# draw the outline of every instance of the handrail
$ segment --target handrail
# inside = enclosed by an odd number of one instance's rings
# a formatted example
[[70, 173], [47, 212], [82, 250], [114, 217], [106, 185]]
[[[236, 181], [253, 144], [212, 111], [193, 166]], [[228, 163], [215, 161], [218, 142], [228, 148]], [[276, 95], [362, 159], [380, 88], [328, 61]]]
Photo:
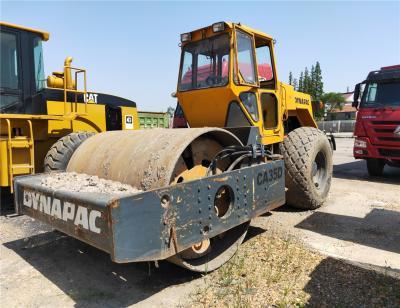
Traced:
[[7, 123], [7, 130], [8, 134], [7, 147], [9, 159], [8, 166], [8, 173], [10, 188], [11, 193], [13, 193], [13, 182], [12, 184], [13, 179], [12, 160], [12, 154], [11, 135], [11, 123], [9, 119], [5, 119]]
[[[75, 94], [75, 108], [72, 107], [73, 102], [71, 102], [71, 113], [75, 113], [74, 112], [78, 114], [78, 107], [77, 94], [83, 94], [83, 98], [85, 106], [85, 110], [84, 114], [87, 114], [87, 103], [86, 99], [87, 93], [87, 87], [86, 70], [69, 66], [65, 65], [67, 66], [64, 66], [64, 83], [63, 81], [64, 89], [63, 87], [64, 93], [64, 115], [67, 115], [67, 93], [70, 92]], [[70, 70], [74, 70], [75, 80], [75, 87], [76, 88], [72, 89], [67, 88], [67, 83], [65, 79], [65, 77]], [[83, 90], [79, 90], [77, 89], [78, 83], [78, 74], [79, 74], [82, 73], [83, 75], [84, 82], [84, 86]], [[74, 84], [74, 82], [71, 83]]]
[[[285, 87], [281, 85], [281, 89], [283, 89], [282, 94], [284, 98], [284, 100], [282, 97], [282, 102], [285, 101], [285, 104], [283, 104], [282, 108], [284, 108], [285, 121], [286, 120], [288, 119], [288, 109], [286, 105], [286, 88]], [[286, 109], [285, 107], [286, 106]]]
[[32, 173], [35, 173], [35, 169], [34, 154], [34, 142], [33, 129], [32, 122], [31, 120], [27, 120], [29, 126], [30, 140], [30, 162]]

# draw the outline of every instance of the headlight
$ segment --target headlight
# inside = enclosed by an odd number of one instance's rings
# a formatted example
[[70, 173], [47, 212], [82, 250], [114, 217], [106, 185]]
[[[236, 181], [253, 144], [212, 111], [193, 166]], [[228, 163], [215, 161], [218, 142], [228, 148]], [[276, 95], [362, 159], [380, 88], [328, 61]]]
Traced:
[[354, 146], [354, 147], [363, 148], [367, 148], [367, 142], [363, 140], [359, 139], [355, 139]]
[[215, 23], [212, 25], [213, 31], [214, 33], [224, 31], [225, 27], [225, 23], [223, 22], [217, 22], [219, 23]]
[[186, 42], [191, 40], [191, 33], [184, 33], [180, 35], [181, 39], [181, 42]]

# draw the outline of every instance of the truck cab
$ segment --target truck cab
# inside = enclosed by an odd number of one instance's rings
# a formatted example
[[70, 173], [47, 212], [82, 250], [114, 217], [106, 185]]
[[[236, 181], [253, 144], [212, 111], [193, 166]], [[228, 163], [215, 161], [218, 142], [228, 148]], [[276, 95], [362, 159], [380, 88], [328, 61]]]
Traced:
[[353, 106], [358, 109], [354, 133], [355, 139], [353, 154], [356, 159], [365, 159], [367, 163], [367, 168], [370, 175], [375, 176], [382, 175], [385, 164], [400, 167], [400, 65], [393, 65], [395, 66], [383, 67], [379, 70], [370, 72], [366, 80], [356, 85], [354, 93], [354, 101]]

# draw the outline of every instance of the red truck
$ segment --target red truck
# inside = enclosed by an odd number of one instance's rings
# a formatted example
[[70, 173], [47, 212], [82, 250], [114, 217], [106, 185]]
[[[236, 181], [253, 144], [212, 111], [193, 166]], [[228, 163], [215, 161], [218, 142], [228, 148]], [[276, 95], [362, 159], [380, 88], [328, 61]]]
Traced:
[[358, 110], [354, 132], [355, 139], [353, 152], [355, 159], [365, 159], [367, 163], [367, 167], [369, 175], [374, 176], [378, 176], [382, 175], [385, 164], [392, 166], [400, 167], [400, 65], [383, 67], [379, 70], [370, 72], [366, 80], [356, 85], [354, 93], [354, 100], [353, 104]]

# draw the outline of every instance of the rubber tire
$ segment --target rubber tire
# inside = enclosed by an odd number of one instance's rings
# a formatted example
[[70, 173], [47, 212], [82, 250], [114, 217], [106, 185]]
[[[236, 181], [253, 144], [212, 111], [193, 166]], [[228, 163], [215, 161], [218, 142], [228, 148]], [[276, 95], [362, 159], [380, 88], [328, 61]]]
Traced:
[[74, 151], [86, 140], [95, 134], [91, 132], [73, 132], [59, 139], [50, 149], [47, 153], [44, 162], [44, 172], [65, 171]]
[[[325, 201], [328, 195], [331, 185], [333, 165], [332, 160], [332, 150], [328, 139], [324, 133], [317, 129], [312, 127], [301, 127], [291, 131], [280, 145], [280, 151], [284, 158], [285, 166], [285, 182], [287, 190], [286, 195], [286, 203], [291, 206], [300, 209], [311, 210], [319, 208]], [[313, 162], [320, 151], [325, 156], [326, 172], [321, 190], [315, 186], [312, 175]]]
[[382, 176], [384, 167], [385, 165], [385, 161], [381, 159], [373, 158], [369, 158], [365, 161], [367, 162], [367, 166], [368, 174], [371, 176]]

